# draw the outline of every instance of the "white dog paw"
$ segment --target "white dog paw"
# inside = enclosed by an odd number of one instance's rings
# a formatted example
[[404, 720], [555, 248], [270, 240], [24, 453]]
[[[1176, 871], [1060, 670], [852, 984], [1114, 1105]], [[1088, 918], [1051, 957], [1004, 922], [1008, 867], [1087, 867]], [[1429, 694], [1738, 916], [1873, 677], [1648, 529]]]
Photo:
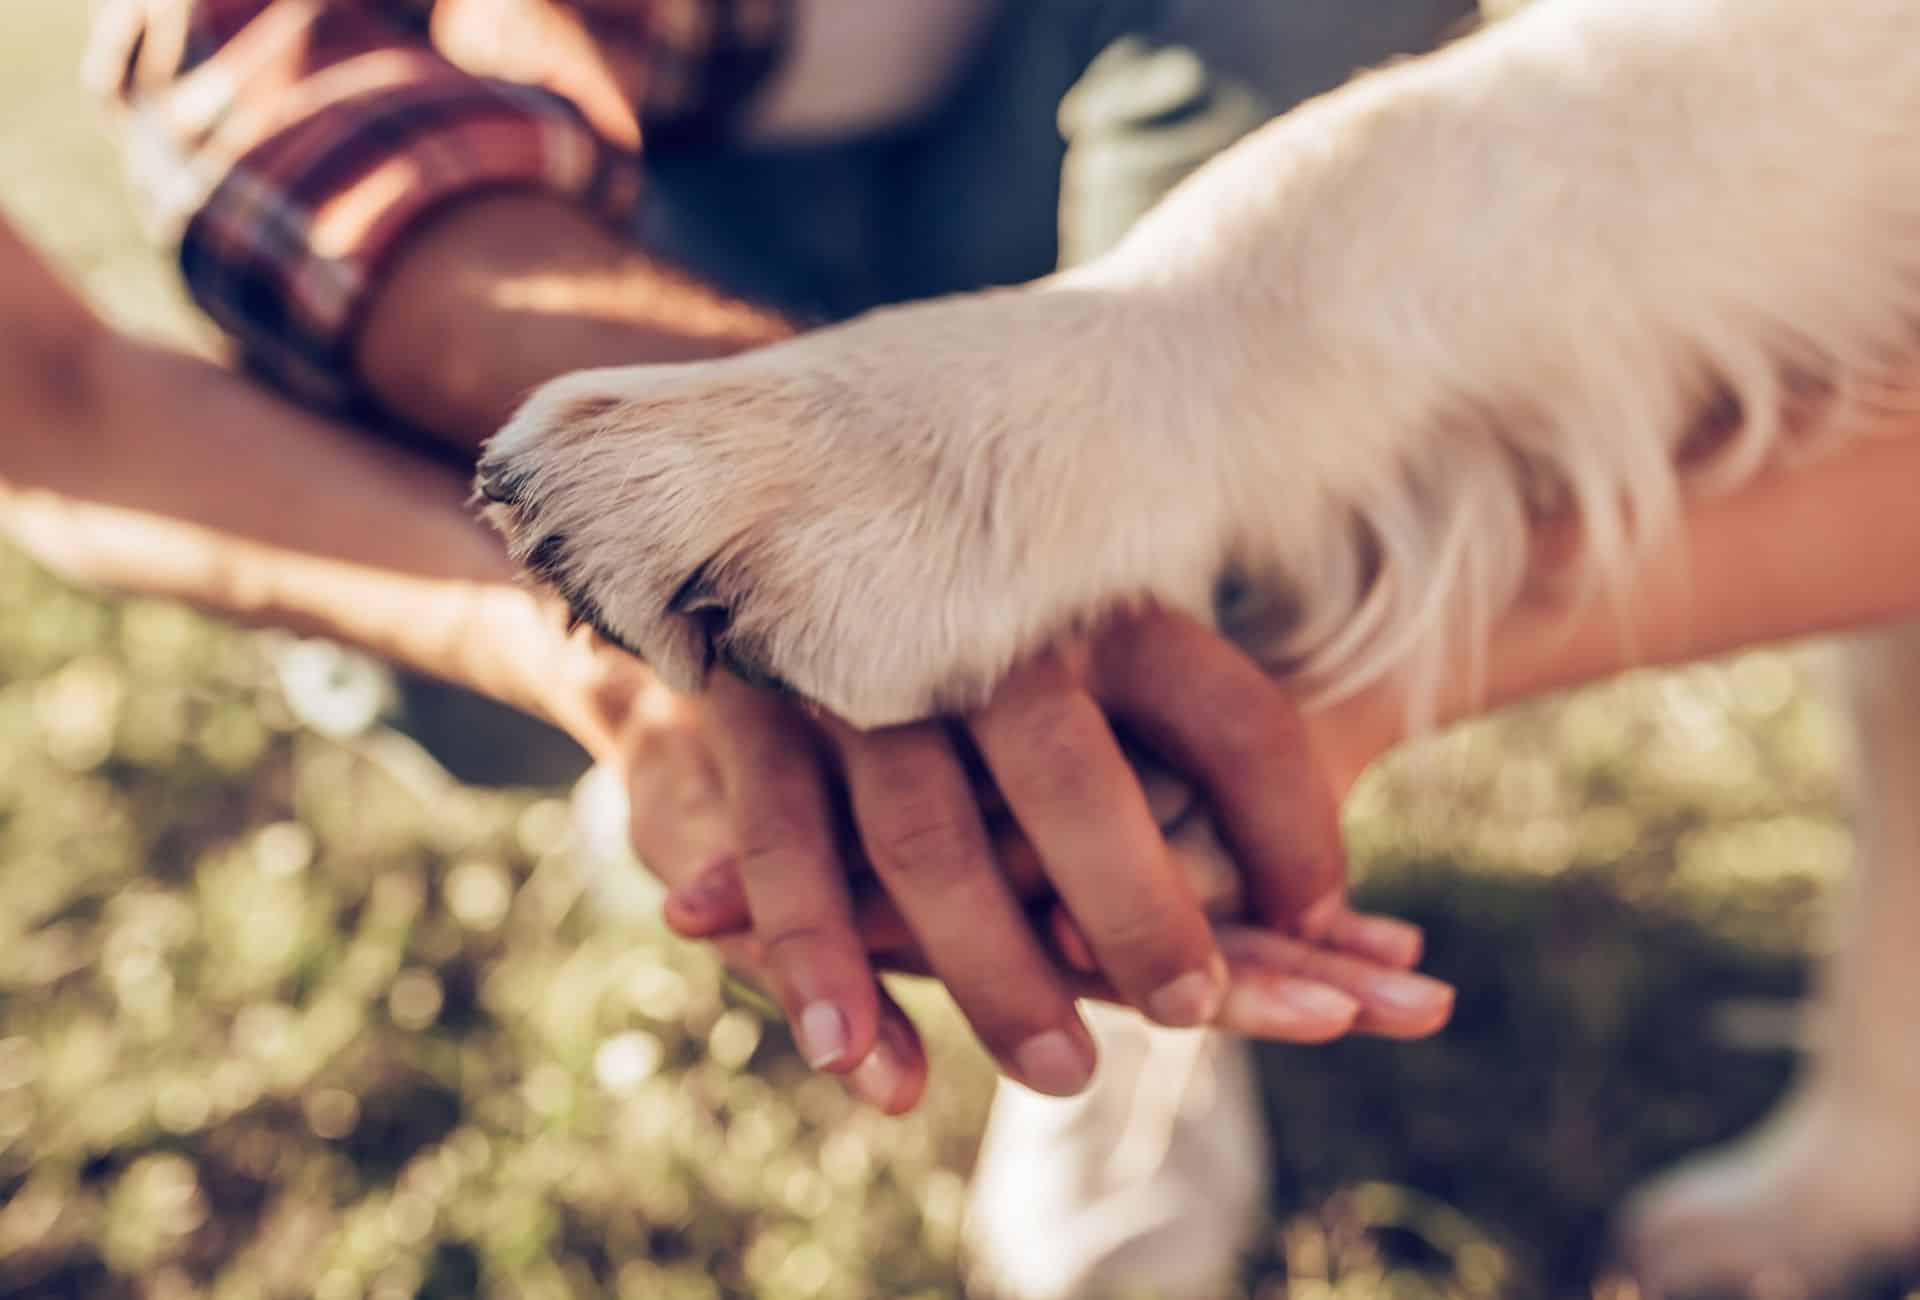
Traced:
[[1793, 1099], [1753, 1136], [1681, 1166], [1637, 1193], [1623, 1215], [1621, 1242], [1625, 1261], [1647, 1294], [1664, 1298], [1728, 1294], [1762, 1300], [1813, 1300], [1835, 1294], [1853, 1273], [1902, 1256], [1920, 1244], [1920, 1153], [1913, 1147], [1911, 1118], [1845, 1105], [1839, 1097], [1812, 1092]]
[[581, 372], [543, 387], [485, 451], [479, 485], [522, 564], [565, 594], [580, 617], [649, 660], [676, 688], [696, 688], [714, 665], [783, 684], [864, 727], [975, 706], [1019, 657], [1129, 601], [1143, 598], [1207, 617], [1225, 564], [1217, 486], [1200, 438], [1170, 436], [1165, 409], [1182, 387], [1155, 381], [1150, 360], [1159, 349], [1150, 324], [1131, 324], [1124, 298], [1092, 288], [1051, 285], [889, 311], [726, 362]]

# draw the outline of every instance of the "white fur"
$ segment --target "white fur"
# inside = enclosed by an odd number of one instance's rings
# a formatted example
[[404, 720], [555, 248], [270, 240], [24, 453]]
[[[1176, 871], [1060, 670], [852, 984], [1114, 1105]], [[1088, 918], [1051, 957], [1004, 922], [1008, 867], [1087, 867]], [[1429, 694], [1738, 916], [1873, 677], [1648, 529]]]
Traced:
[[1226, 617], [1275, 666], [1299, 664], [1331, 694], [1405, 671], [1419, 696], [1515, 596], [1530, 514], [1561, 501], [1584, 514], [1597, 576], [1618, 579], [1632, 546], [1672, 522], [1682, 489], [1676, 454], [1716, 407], [1742, 414], [1731, 436], [1688, 471], [1704, 483], [1732, 483], [1842, 416], [1854, 390], [1912, 351], [1920, 279], [1920, 10], [1898, 0], [1554, 0], [1437, 55], [1368, 77], [1266, 128], [1198, 173], [1099, 263], [1019, 290], [892, 309], [729, 362], [580, 373], [543, 388], [488, 449], [488, 474], [519, 476], [521, 508], [496, 512], [522, 550], [562, 533], [571, 586], [681, 687], [700, 684], [706, 641], [667, 601], [704, 564], [735, 652], [859, 724], [878, 725], [977, 703], [1018, 656], [1126, 601], [1147, 598], [1206, 615], [1230, 570], [1249, 580], [1258, 612], [1295, 611], [1282, 635], [1274, 618]]
[[[1850, 424], [1920, 338], [1920, 4], [1890, 0], [1549, 0], [1447, 51], [1369, 76], [1260, 131], [1195, 175], [1100, 262], [1020, 290], [890, 310], [733, 361], [576, 374], [543, 389], [489, 448], [482, 476], [513, 501], [493, 509], [520, 554], [544, 554], [550, 574], [682, 688], [699, 685], [712, 652], [775, 676], [861, 725], [890, 723], [978, 703], [1018, 657], [1133, 600], [1214, 616], [1270, 665], [1303, 670], [1330, 697], [1398, 674], [1418, 710], [1447, 671], [1472, 671], [1490, 624], [1519, 591], [1530, 523], [1544, 509], [1580, 513], [1595, 590], [1617, 592], [1633, 553], [1673, 523], [1684, 492], [1728, 486]], [[1920, 1119], [1920, 1084], [1895, 1099], [1803, 1106], [1792, 1143], [1643, 1209], [1635, 1232], [1653, 1256], [1703, 1258], [1708, 1234], [1660, 1229], [1709, 1207], [1755, 1258], [1826, 1271], [1886, 1242], [1889, 1212], [1920, 1241], [1920, 1151], [1908, 1136], [1867, 1174], [1882, 1209], [1823, 1191], [1895, 1122]], [[1801, 1221], [1766, 1199], [1792, 1184], [1831, 1212]], [[1909, 955], [1878, 957], [1903, 989], [1920, 974]], [[697, 570], [706, 587], [676, 612], [669, 603]], [[1900, 896], [1899, 920], [1920, 926], [1920, 899]]]

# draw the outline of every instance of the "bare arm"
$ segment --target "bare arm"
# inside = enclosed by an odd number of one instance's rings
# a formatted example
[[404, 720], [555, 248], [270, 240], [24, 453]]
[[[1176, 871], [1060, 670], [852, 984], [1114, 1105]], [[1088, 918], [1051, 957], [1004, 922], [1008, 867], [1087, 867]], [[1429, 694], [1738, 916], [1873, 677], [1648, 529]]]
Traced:
[[[1630, 668], [1672, 665], [1752, 646], [1869, 627], [1920, 616], [1920, 514], [1912, 504], [1920, 476], [1920, 416], [1910, 415], [1809, 465], [1769, 472], [1726, 498], [1692, 504], [1676, 534], [1640, 566], [1633, 598], [1624, 611], [1603, 600], [1572, 609], [1555, 586], [1544, 581], [1495, 628], [1485, 695], [1475, 698], [1454, 682], [1440, 705], [1443, 722], [1476, 715], [1529, 696], [1590, 682]], [[1378, 688], [1310, 718], [1308, 726], [1342, 793], [1372, 760], [1404, 738], [1399, 700]], [[1535, 572], [1549, 575], [1555, 557], [1572, 551], [1570, 533], [1541, 538]]]
[[375, 289], [353, 351], [362, 379], [389, 410], [469, 453], [494, 432], [533, 387], [569, 371], [606, 365], [686, 361], [727, 355], [789, 336], [792, 327], [772, 312], [741, 303], [633, 248], [575, 206], [546, 196], [514, 194], [467, 200], [412, 238]]
[[[316, 421], [204, 362], [136, 345], [114, 345], [112, 394], [86, 438], [106, 472], [92, 480], [86, 463], [35, 480], [12, 478], [13, 466], [0, 464], [0, 530], [70, 581], [169, 597], [247, 623], [285, 627], [354, 644], [405, 666], [466, 685], [560, 726], [603, 757], [615, 742], [618, 719], [600, 706], [618, 702], [595, 686], [623, 669], [612, 654], [564, 631], [563, 612], [519, 584], [490, 533], [467, 513], [461, 477]], [[153, 422], [191, 416], [195, 437], [168, 441], [178, 455], [152, 456], [151, 425], [124, 422], [132, 411]]]
[[469, 512], [464, 475], [291, 406], [213, 363], [112, 333], [0, 220], [0, 526], [51, 567], [75, 580], [169, 596], [245, 621], [289, 626], [348, 641], [422, 671], [460, 681], [560, 724], [592, 749], [612, 742], [591, 687], [613, 658], [561, 634], [560, 615], [545, 599], [520, 587], [495, 535]]
[[[125, 141], [135, 167], [156, 181], [141, 194], [193, 195], [191, 212], [165, 203], [149, 214], [175, 237], [188, 289], [276, 383], [329, 402], [368, 397], [453, 446], [471, 451], [532, 387], [565, 371], [600, 364], [685, 360], [738, 350], [788, 333], [779, 318], [736, 302], [634, 249], [621, 237], [645, 198], [641, 145], [663, 134], [719, 130], [779, 62], [785, 27], [760, 0], [704, 0], [690, 7], [560, 0], [376, 0], [351, 5], [275, 0], [107, 0], [87, 63], [96, 90], [143, 122]], [[205, 84], [224, 87], [209, 104]]]

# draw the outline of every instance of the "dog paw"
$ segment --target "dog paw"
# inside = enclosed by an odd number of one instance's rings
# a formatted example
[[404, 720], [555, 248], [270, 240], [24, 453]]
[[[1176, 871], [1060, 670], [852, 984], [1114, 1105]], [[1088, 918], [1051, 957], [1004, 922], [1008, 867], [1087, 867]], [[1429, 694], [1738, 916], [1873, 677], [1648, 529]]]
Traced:
[[1794, 1098], [1756, 1133], [1722, 1150], [1707, 1154], [1661, 1177], [1632, 1197], [1622, 1219], [1621, 1243], [1625, 1262], [1647, 1295], [1664, 1298], [1722, 1294], [1766, 1300], [1829, 1296], [1862, 1269], [1901, 1257], [1920, 1244], [1920, 1160], [1913, 1155], [1910, 1122], [1813, 1091]]
[[1166, 408], [1185, 390], [1154, 377], [1155, 328], [1131, 316], [1124, 295], [1052, 283], [1020, 290], [896, 309], [724, 362], [580, 372], [541, 388], [485, 450], [478, 486], [521, 564], [565, 594], [579, 618], [645, 658], [677, 689], [696, 689], [714, 666], [784, 686], [865, 727], [975, 706], [1018, 658], [1128, 602], [1148, 599], [1207, 618], [1224, 565], [1217, 481], [1205, 448]]

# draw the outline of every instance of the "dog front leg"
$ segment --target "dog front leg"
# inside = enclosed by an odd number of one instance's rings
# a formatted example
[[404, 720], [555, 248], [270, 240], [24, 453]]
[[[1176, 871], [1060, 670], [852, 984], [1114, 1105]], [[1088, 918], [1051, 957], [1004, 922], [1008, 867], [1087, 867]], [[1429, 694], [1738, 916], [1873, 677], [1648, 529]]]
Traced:
[[1750, 1137], [1677, 1170], [1637, 1197], [1626, 1218], [1625, 1245], [1640, 1275], [1662, 1295], [1732, 1288], [1767, 1294], [1826, 1294], [1860, 1266], [1907, 1252], [1920, 1242], [1920, 1027], [1914, 1011], [1920, 959], [1920, 624], [1864, 638], [1849, 654], [1851, 702], [1859, 739], [1860, 791], [1857, 883], [1826, 971], [1816, 1053], [1787, 1101]]

